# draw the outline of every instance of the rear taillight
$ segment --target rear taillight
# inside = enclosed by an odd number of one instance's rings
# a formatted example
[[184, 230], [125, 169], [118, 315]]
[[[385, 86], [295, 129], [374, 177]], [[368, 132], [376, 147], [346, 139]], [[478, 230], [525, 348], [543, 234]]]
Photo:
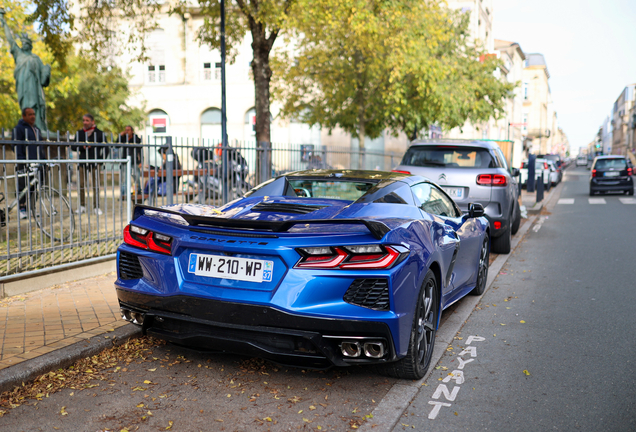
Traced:
[[493, 175], [489, 174], [481, 174], [477, 176], [477, 184], [484, 186], [507, 186], [507, 180], [506, 176], [498, 174]]
[[392, 172], [407, 174], [411, 175], [411, 172], [402, 170], [392, 170]]
[[168, 236], [150, 231], [133, 225], [127, 225], [124, 229], [124, 242], [129, 245], [136, 247], [161, 253], [171, 255], [171, 250], [172, 238]]
[[593, 169], [591, 173], [593, 178], [596, 177], [597, 171], [596, 169]]
[[299, 268], [328, 269], [387, 269], [399, 262], [408, 255], [408, 249], [403, 246], [362, 245], [357, 246], [320, 247], [300, 248], [296, 249], [302, 257], [294, 267]]
[[549, 169], [549, 166], [547, 162], [544, 162], [543, 165], [544, 165], [544, 169]]
[[627, 174], [628, 176], [632, 176], [633, 174], [633, 169], [630, 167], [628, 167], [627, 170]]

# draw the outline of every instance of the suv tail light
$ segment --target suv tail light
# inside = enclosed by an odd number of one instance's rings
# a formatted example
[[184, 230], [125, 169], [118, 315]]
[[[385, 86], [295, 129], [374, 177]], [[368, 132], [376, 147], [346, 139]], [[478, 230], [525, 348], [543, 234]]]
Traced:
[[544, 165], [544, 169], [549, 169], [549, 166], [547, 162], [544, 162], [543, 165]]
[[597, 171], [596, 169], [593, 169], [591, 173], [593, 178], [596, 177]]
[[484, 186], [507, 186], [507, 180], [506, 176], [499, 174], [481, 174], [477, 176], [477, 184]]
[[628, 176], [632, 176], [633, 174], [633, 169], [632, 167], [628, 167], [627, 170], [627, 174]]
[[406, 247], [402, 246], [366, 245], [354, 246], [320, 247], [298, 248], [297, 251], [302, 256], [295, 267], [300, 268], [329, 269], [387, 269], [402, 261], [408, 255], [409, 251]]
[[411, 175], [411, 172], [403, 170], [392, 170], [392, 172], [407, 174]]
[[133, 225], [127, 225], [124, 229], [124, 242], [129, 245], [143, 249], [161, 253], [171, 255], [171, 250], [172, 238], [168, 236], [150, 231]]

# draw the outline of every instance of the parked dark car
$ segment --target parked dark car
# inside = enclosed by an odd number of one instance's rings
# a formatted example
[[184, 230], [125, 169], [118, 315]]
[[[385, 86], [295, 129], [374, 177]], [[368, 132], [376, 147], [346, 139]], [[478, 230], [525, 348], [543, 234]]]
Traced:
[[518, 199], [519, 192], [517, 180], [519, 169], [509, 167], [503, 153], [497, 144], [487, 141], [447, 140], [414, 141], [394, 171], [424, 176], [437, 183], [457, 204], [464, 214], [468, 212], [470, 203], [480, 203], [485, 209], [485, 215], [490, 222], [491, 232], [491, 248], [494, 253], [509, 253], [511, 248], [511, 235], [515, 234], [520, 226], [521, 214]]
[[625, 156], [613, 155], [608, 155], [604, 156], [598, 156], [594, 159], [591, 170], [590, 183], [590, 197], [596, 193], [605, 192], [621, 191], [629, 195], [634, 195], [633, 168], [629, 166], [628, 162]]

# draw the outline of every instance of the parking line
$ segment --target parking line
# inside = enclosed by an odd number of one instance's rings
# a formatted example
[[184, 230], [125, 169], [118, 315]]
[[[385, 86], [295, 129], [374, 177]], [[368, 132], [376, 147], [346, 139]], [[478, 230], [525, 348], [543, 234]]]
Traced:
[[606, 204], [606, 202], [604, 198], [589, 198], [588, 200], [589, 204]]
[[619, 198], [620, 201], [624, 204], [636, 204], [636, 198]]
[[558, 200], [557, 204], [574, 204], [575, 200], [576, 199], [570, 198], [562, 198]]

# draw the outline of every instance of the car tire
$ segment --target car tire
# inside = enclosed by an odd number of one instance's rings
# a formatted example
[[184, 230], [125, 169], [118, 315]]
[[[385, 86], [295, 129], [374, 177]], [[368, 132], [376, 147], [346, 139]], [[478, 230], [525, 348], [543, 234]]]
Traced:
[[506, 254], [510, 253], [511, 247], [511, 232], [509, 227], [507, 230], [498, 237], [493, 237], [492, 242], [491, 248], [493, 253], [502, 254]]
[[414, 380], [421, 379], [426, 373], [429, 368], [434, 347], [440, 305], [438, 284], [434, 272], [428, 270], [417, 299], [407, 353], [405, 357], [395, 362], [385, 364], [378, 366], [380, 373], [397, 378]]
[[489, 263], [489, 238], [488, 233], [485, 233], [484, 238], [480, 252], [479, 260], [478, 265], [478, 271], [476, 283], [475, 288], [469, 293], [472, 295], [480, 295], [484, 293], [486, 286], [488, 273]]
[[634, 194], [634, 189], [632, 188], [631, 190], [627, 191], [627, 195], [633, 196]]
[[514, 218], [512, 221], [511, 230], [511, 234], [514, 235], [517, 233], [520, 226], [521, 220], [521, 215], [520, 206], [518, 201], [515, 201], [513, 215], [514, 213]]
[[590, 187], [589, 194], [591, 196], [593, 196], [595, 193], [595, 191], [591, 188]]

